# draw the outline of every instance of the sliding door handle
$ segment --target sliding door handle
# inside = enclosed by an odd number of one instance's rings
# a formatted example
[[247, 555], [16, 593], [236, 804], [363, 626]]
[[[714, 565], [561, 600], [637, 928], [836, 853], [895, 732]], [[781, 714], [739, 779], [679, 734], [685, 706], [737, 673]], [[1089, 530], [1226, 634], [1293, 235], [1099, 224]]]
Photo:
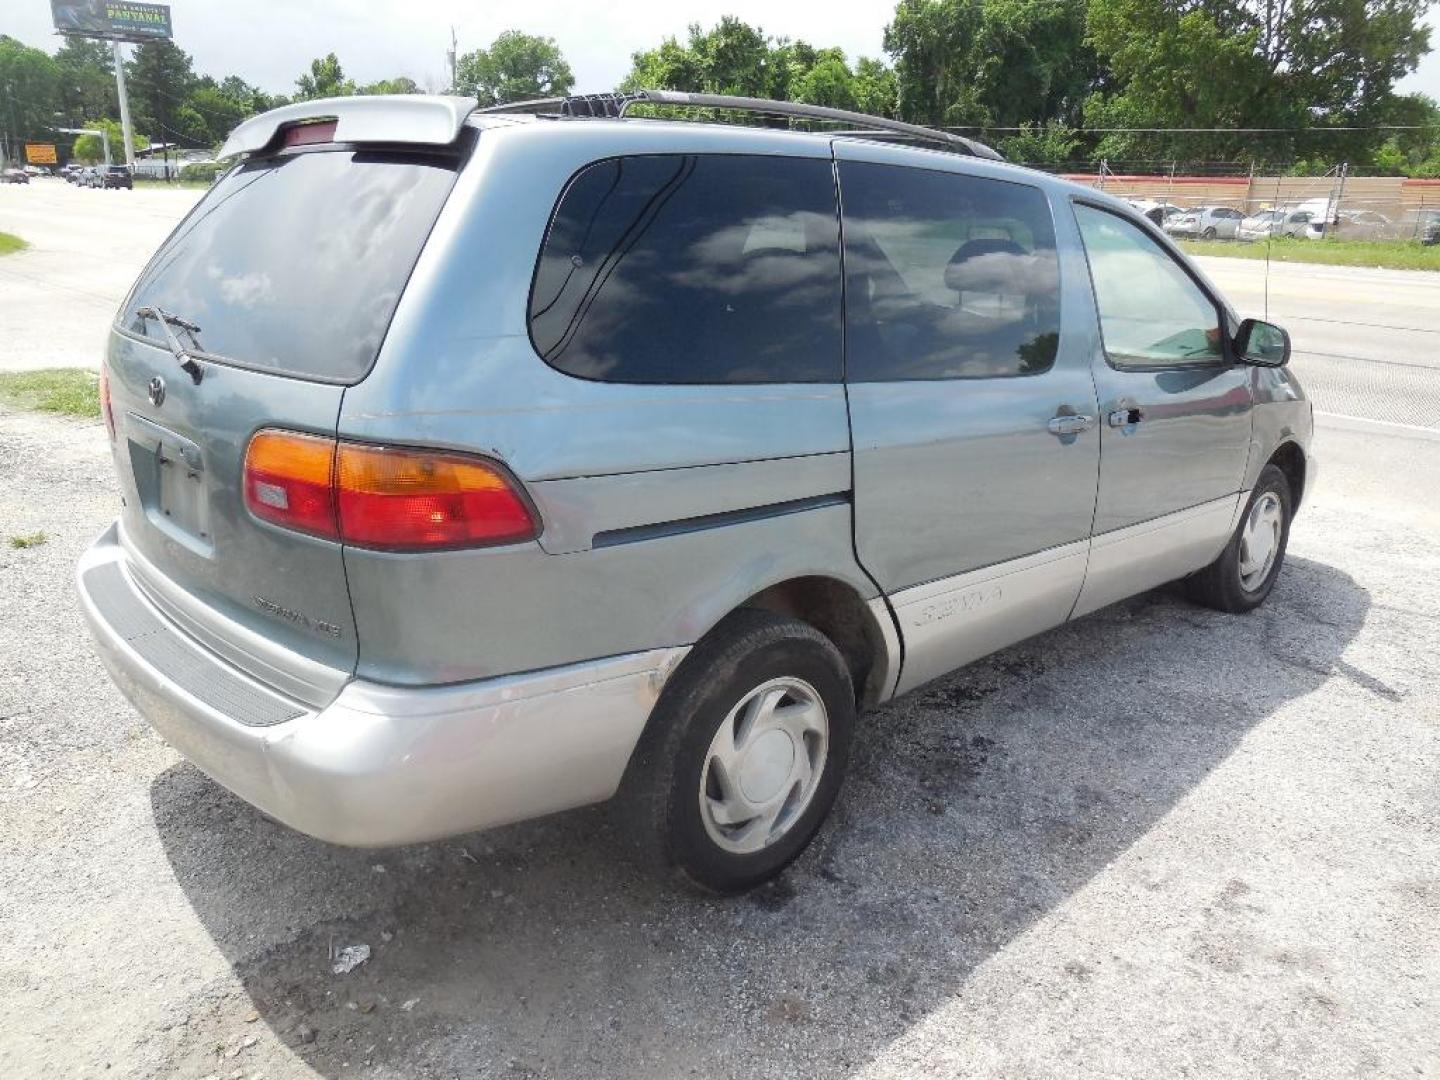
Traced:
[[1140, 423], [1144, 418], [1144, 411], [1138, 407], [1116, 409], [1108, 414], [1108, 423], [1110, 427], [1115, 428], [1124, 427]]
[[1064, 437], [1077, 434], [1089, 430], [1094, 424], [1094, 418], [1086, 415], [1057, 415], [1048, 421], [1047, 428], [1051, 434]]

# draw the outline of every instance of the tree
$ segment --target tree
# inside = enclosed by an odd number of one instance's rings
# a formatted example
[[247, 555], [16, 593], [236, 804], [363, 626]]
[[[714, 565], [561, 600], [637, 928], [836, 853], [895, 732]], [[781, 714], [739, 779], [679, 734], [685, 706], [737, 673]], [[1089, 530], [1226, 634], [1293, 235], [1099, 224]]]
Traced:
[[1053, 119], [1042, 125], [1030, 123], [1022, 124], [1019, 132], [999, 140], [998, 148], [1008, 160], [1025, 164], [1049, 166], [1059, 165], [1073, 160], [1075, 152], [1081, 141], [1076, 131]]
[[861, 57], [857, 62], [855, 71], [854, 92], [857, 110], [872, 115], [898, 119], [898, 88], [895, 70], [879, 60]]
[[88, 116], [108, 116], [118, 114], [118, 102], [112, 51], [106, 42], [70, 36], [53, 56], [58, 70], [59, 109], [65, 126], [76, 127]]
[[[118, 120], [109, 119], [87, 120], [78, 126], [89, 129], [107, 131], [112, 159], [124, 162], [124, 147], [122, 127]], [[96, 163], [104, 160], [104, 145], [101, 138], [93, 135], [83, 135], [76, 138], [72, 150], [72, 158], [87, 163]], [[137, 151], [145, 150], [149, 145], [149, 138], [135, 132], [132, 136], [132, 148]]]
[[[1098, 127], [1225, 128], [1224, 132], [1184, 135], [1115, 132], [1106, 135], [1097, 149], [1107, 156], [1232, 157], [1261, 155], [1285, 160], [1297, 154], [1364, 160], [1383, 137], [1372, 132], [1345, 132], [1332, 129], [1381, 123], [1395, 106], [1394, 82], [1414, 68], [1430, 43], [1421, 18], [1429, 0], [1102, 0], [1089, 0], [1087, 38], [1114, 74], [1112, 85], [1086, 102], [1085, 123]], [[1236, 128], [1284, 128], [1260, 141]]]
[[359, 88], [358, 93], [377, 95], [406, 94], [416, 94], [422, 91], [416, 82], [407, 76], [400, 76], [392, 79], [378, 81]]
[[488, 49], [475, 50], [458, 58], [456, 65], [456, 93], [474, 95], [483, 106], [569, 94], [574, 84], [574, 74], [553, 39], [529, 35], [513, 29], [500, 34]]
[[0, 34], [0, 128], [6, 133], [8, 144], [3, 149], [7, 160], [18, 160], [21, 156], [21, 147], [25, 141], [50, 139], [59, 102], [59, 69], [54, 60], [43, 51], [26, 46], [15, 39]]
[[188, 141], [201, 145], [208, 141], [202, 124], [198, 134], [187, 116], [182, 121], [181, 112], [196, 84], [191, 56], [168, 40], [158, 40], [137, 45], [133, 58], [125, 67], [133, 123], [136, 128], [145, 127], [157, 133], [162, 142]]
[[331, 52], [324, 57], [312, 60], [309, 72], [301, 76], [297, 81], [297, 100], [308, 100], [331, 97], [352, 95], [356, 92], [354, 83], [346, 78], [335, 53]]
[[1025, 122], [1078, 121], [1084, 98], [1099, 75], [1094, 55], [1084, 43], [1086, 0], [901, 0], [885, 33], [885, 49], [894, 59], [899, 113], [907, 121], [935, 125], [1016, 126]]
[[893, 116], [896, 110], [895, 74], [879, 60], [861, 58], [853, 71], [839, 48], [817, 48], [802, 40], [777, 39], [733, 17], [725, 17], [709, 31], [693, 23], [683, 44], [673, 37], [663, 40], [657, 48], [632, 54], [632, 70], [621, 83], [621, 90], [647, 88], [739, 95], [795, 101]]

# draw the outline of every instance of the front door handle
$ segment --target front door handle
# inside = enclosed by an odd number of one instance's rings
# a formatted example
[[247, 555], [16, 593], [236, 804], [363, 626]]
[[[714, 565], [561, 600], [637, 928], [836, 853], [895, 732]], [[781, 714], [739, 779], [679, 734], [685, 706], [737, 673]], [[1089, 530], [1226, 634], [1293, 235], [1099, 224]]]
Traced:
[[1061, 437], [1074, 435], [1088, 430], [1094, 425], [1094, 418], [1086, 415], [1057, 415], [1048, 421], [1047, 428], [1053, 434]]
[[1110, 427], [1115, 428], [1124, 427], [1140, 423], [1144, 418], [1144, 411], [1138, 407], [1116, 409], [1108, 414], [1108, 423]]

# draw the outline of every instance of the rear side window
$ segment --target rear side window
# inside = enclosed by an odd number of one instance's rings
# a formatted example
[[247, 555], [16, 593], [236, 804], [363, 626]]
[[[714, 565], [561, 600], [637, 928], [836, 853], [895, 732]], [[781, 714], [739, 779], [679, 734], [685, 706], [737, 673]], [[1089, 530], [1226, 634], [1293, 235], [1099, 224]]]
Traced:
[[573, 177], [555, 210], [538, 263], [528, 311], [533, 346], [549, 364], [572, 376], [623, 383], [718, 384], [840, 381], [842, 358], [838, 222], [832, 170], [828, 160], [734, 155], [647, 155], [602, 160]]
[[1047, 372], [1055, 360], [1060, 328], [1060, 289], [1053, 222], [1047, 198], [1035, 187], [974, 176], [871, 163], [844, 162], [840, 166], [845, 235], [848, 376], [853, 382], [1025, 376]]
[[194, 335], [176, 330], [185, 346], [220, 361], [333, 382], [358, 382], [373, 363], [410, 272], [452, 186], [456, 167], [451, 160], [370, 152], [326, 151], [293, 154], [244, 164], [217, 183], [150, 262], [129, 298], [122, 321], [128, 330], [164, 344], [165, 336], [154, 319], [137, 316], [138, 308], [158, 307], [200, 327]]

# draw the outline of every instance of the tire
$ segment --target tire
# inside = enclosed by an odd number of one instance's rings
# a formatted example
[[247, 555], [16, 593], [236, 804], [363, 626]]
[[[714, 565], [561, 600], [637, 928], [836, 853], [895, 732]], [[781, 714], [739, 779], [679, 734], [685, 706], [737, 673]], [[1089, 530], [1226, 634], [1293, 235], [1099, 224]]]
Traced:
[[[806, 848], [830, 810], [846, 771], [855, 723], [855, 695], [847, 666], [833, 643], [810, 625], [759, 610], [740, 610], [728, 618], [692, 650], [666, 685], [629, 765], [617, 805], [621, 826], [645, 863], [679, 872], [694, 884], [724, 895], [744, 891], [777, 875]], [[746, 817], [760, 803], [779, 812]], [[805, 726], [823, 723], [823, 733]]]
[[[1262, 470], [1234, 534], [1218, 558], [1204, 569], [1185, 580], [1187, 591], [1194, 602], [1222, 611], [1239, 614], [1254, 610], [1268, 597], [1283, 566], [1293, 511], [1293, 496], [1288, 479], [1277, 466], [1268, 463]], [[1269, 553], [1268, 564], [1255, 565], [1247, 535], [1258, 539], [1264, 537], [1267, 524], [1275, 529], [1264, 549]], [[1246, 573], [1247, 561], [1253, 569]]]
[[1213, 227], [1206, 227], [1202, 233], [1202, 238], [1208, 240], [1214, 240], [1217, 236], [1217, 230]]

